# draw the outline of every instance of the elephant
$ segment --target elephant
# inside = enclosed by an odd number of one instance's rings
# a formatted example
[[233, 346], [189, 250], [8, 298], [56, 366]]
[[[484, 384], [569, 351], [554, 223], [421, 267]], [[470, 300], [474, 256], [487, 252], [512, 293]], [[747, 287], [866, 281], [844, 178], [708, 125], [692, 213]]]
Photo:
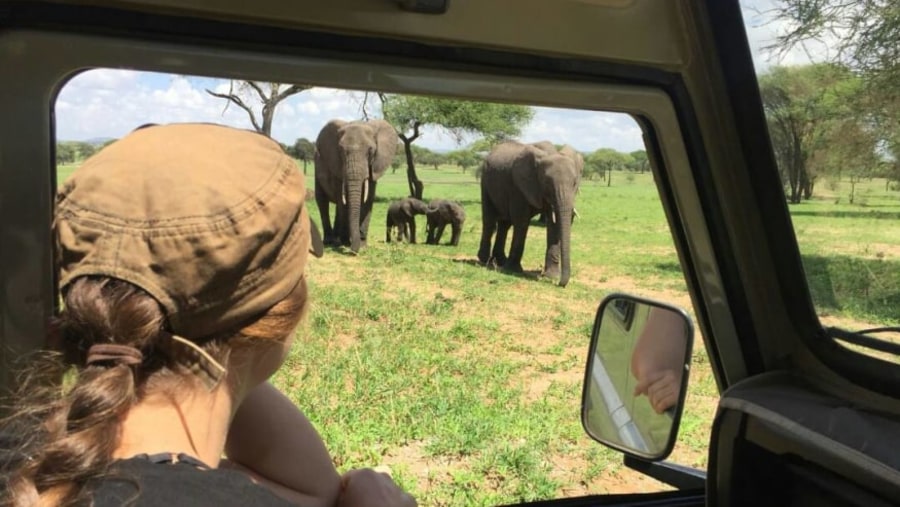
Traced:
[[[482, 165], [481, 192], [483, 229], [478, 255], [479, 262], [487, 265], [494, 262], [509, 271], [522, 272], [521, 263], [530, 219], [543, 211], [549, 214], [550, 220], [547, 229], [547, 245], [542, 275], [553, 278], [559, 277], [559, 286], [566, 287], [570, 276], [570, 238], [575, 199], [583, 170], [583, 159], [571, 146], [551, 151], [546, 148], [548, 142], [532, 145], [510, 141], [499, 144], [487, 155]], [[514, 230], [508, 259], [505, 253], [506, 236], [510, 227]], [[496, 231], [496, 237], [492, 250], [490, 242]]]
[[[550, 153], [562, 153], [573, 157], [576, 161], [576, 167], [578, 174], [578, 181], [580, 186], [580, 180], [583, 175], [584, 159], [580, 153], [568, 145], [563, 145], [561, 148], [557, 149], [555, 145], [548, 141], [539, 141], [531, 144], [531, 145]], [[539, 223], [542, 225], [547, 225], [548, 211], [541, 211], [539, 218]], [[578, 215], [577, 210], [573, 209], [572, 219], [574, 224], [574, 220]]]
[[412, 245], [416, 243], [416, 230], [415, 215], [426, 214], [429, 208], [423, 201], [412, 197], [408, 197], [403, 199], [391, 202], [388, 208], [387, 214], [386, 233], [386, 242], [390, 244], [392, 228], [397, 228], [397, 240], [401, 241], [406, 237]]
[[[379, 120], [344, 122], [340, 120], [331, 120], [321, 130], [316, 140], [315, 161], [315, 197], [321, 215], [324, 240], [327, 244], [349, 244], [351, 251], [357, 253], [366, 242], [369, 223], [376, 190], [376, 182], [386, 171], [393, 159], [398, 145], [398, 137], [394, 128], [387, 121]], [[329, 213], [330, 203], [337, 205], [333, 227]]]
[[438, 244], [446, 226], [450, 224], [452, 233], [449, 245], [458, 246], [463, 224], [466, 218], [464, 208], [457, 202], [440, 199], [435, 199], [429, 203], [426, 215], [427, 219], [426, 235], [427, 234], [426, 244]]

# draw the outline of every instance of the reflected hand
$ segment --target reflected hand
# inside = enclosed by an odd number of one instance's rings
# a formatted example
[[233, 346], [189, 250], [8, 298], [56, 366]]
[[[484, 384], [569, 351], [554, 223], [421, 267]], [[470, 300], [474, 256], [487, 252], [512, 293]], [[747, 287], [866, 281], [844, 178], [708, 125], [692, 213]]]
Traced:
[[634, 397], [643, 394], [647, 396], [651, 406], [657, 414], [661, 414], [666, 410], [674, 406], [678, 399], [681, 377], [675, 372], [669, 369], [661, 371], [655, 372], [637, 383], [634, 390]]
[[392, 479], [388, 474], [377, 472], [372, 469], [356, 469], [346, 472], [341, 479], [341, 491], [338, 498], [337, 507], [416, 507], [417, 503], [413, 496], [403, 491]]

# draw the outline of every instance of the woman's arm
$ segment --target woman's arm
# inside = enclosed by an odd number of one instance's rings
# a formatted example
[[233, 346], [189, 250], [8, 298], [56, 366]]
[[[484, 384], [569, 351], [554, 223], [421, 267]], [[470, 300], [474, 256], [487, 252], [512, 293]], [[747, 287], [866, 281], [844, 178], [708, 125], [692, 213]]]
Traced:
[[335, 505], [340, 489], [341, 479], [319, 434], [302, 412], [285, 396], [269, 383], [265, 382], [251, 390], [238, 409], [230, 427], [225, 449], [228, 459], [239, 466], [228, 465], [248, 472], [258, 482], [268, 485], [276, 494], [301, 505], [331, 507]]
[[647, 395], [651, 405], [658, 414], [673, 406], [677, 401], [683, 373], [687, 335], [683, 319], [675, 312], [659, 308], [651, 308], [644, 327], [635, 344], [631, 362], [632, 373], [637, 381], [634, 391], [635, 396], [643, 394]]

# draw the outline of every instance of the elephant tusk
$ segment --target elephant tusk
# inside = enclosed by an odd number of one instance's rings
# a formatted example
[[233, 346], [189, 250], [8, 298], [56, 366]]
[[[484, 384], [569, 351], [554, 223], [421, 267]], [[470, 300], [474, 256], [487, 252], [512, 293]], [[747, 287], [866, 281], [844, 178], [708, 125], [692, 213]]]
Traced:
[[343, 189], [342, 194], [342, 204], [345, 205], [347, 204], [347, 194], [346, 189]]
[[556, 215], [555, 211], [552, 211], [551, 214], [551, 221], [554, 225], [557, 222]]
[[363, 188], [363, 197], [364, 201], [367, 201], [369, 197], [368, 195], [369, 187], [369, 180], [365, 178]]

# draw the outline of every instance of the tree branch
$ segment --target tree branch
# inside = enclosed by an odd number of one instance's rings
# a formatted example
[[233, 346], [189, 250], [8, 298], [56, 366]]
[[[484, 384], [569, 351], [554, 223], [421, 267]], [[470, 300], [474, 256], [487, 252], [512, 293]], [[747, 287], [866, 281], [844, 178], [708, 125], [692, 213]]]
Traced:
[[281, 101], [290, 96], [302, 92], [312, 87], [305, 85], [298, 85], [294, 84], [277, 95], [275, 101], [276, 103]]
[[219, 98], [225, 99], [233, 103], [245, 111], [250, 118], [252, 124], [257, 132], [262, 132], [262, 129], [259, 124], [252, 109], [245, 104], [239, 97], [233, 94], [225, 94], [214, 92], [208, 89], [204, 90], [212, 96]]
[[268, 102], [268, 98], [260, 87], [253, 81], [245, 81], [248, 85], [255, 90], [261, 101], [264, 104]]
[[412, 142], [416, 140], [421, 134], [419, 129], [420, 129], [421, 124], [422, 123], [417, 120], [413, 122], [413, 135], [409, 138], [409, 142]]

